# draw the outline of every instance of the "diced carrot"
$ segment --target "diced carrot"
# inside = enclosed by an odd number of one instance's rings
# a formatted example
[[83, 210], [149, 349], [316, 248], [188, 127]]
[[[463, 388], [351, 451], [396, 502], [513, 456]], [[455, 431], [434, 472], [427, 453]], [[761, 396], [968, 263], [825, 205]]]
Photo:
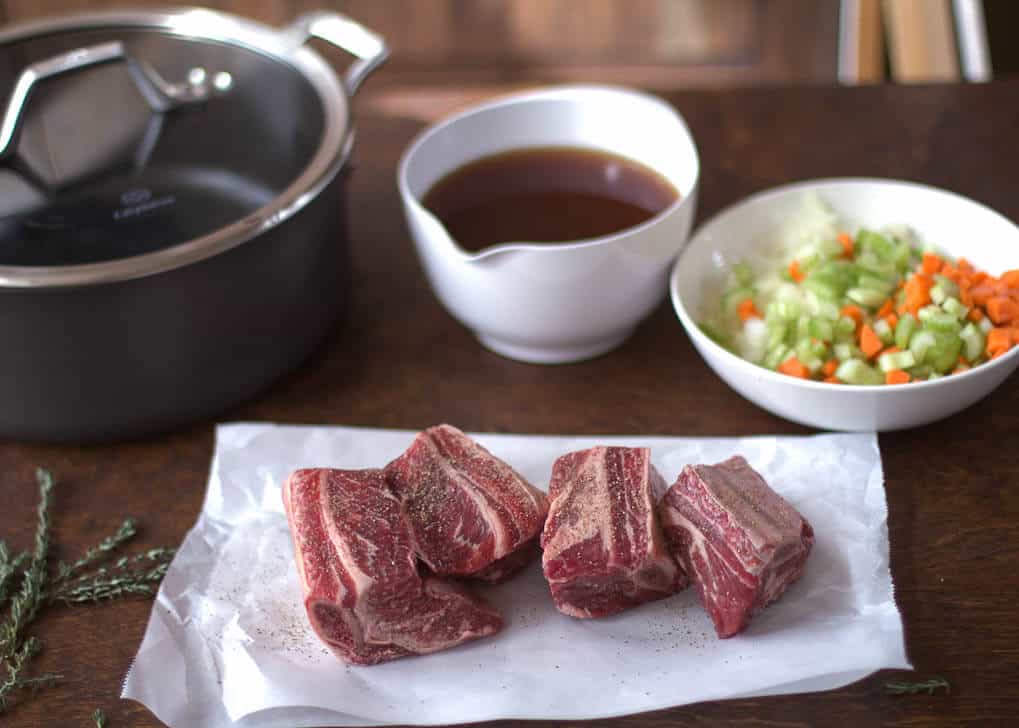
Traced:
[[1008, 286], [1012, 288], [1019, 288], [1019, 269], [1014, 269], [1005, 272], [1000, 276], [1000, 280]]
[[840, 311], [840, 315], [850, 317], [856, 322], [858, 327], [863, 322], [864, 316], [863, 311], [856, 305], [849, 304], [842, 307]]
[[982, 271], [975, 271], [970, 277], [974, 285], [978, 285], [986, 281], [990, 276], [986, 272]]
[[971, 263], [964, 257], [960, 257], [957, 261], [957, 266], [960, 271], [968, 275], [973, 273], [975, 269]]
[[883, 318], [893, 312], [894, 308], [894, 302], [892, 298], [888, 298], [882, 305], [877, 312], [876, 315], [879, 318]]
[[980, 306], [984, 306], [995, 294], [993, 287], [984, 282], [977, 283], [970, 289], [969, 294], [974, 304]]
[[761, 314], [756, 307], [752, 298], [748, 298], [738, 304], [737, 312], [742, 322], [752, 318], [762, 318]]
[[823, 381], [827, 383], [836, 384], [840, 384], [843, 382], [833, 375], [825, 377]]
[[1019, 317], [1019, 306], [1013, 299], [1000, 296], [989, 298], [985, 306], [987, 314], [993, 323], [997, 325], [1010, 323]]
[[979, 308], [973, 307], [969, 311], [967, 315], [968, 320], [977, 323], [983, 319], [983, 314]]
[[910, 382], [910, 375], [906, 372], [899, 369], [887, 371], [885, 378], [885, 382], [890, 385], [897, 384], [904, 384]]
[[838, 367], [838, 361], [834, 359], [829, 359], [831, 360], [826, 361], [822, 367], [822, 373], [826, 376], [830, 377], [833, 376]]
[[941, 266], [940, 274], [952, 280], [957, 282], [961, 277], [958, 269], [953, 266], [950, 263], [946, 262]]
[[854, 242], [852, 238], [849, 234], [843, 232], [838, 234], [837, 238], [842, 246], [844, 253], [844, 257], [852, 259], [854, 255]]
[[805, 277], [803, 273], [799, 267], [798, 261], [794, 259], [790, 264], [788, 269], [790, 276], [794, 281], [798, 283], [802, 281]]
[[883, 345], [880, 339], [869, 325], [863, 324], [860, 334], [860, 347], [862, 351], [867, 358], [872, 358], [883, 349]]
[[943, 260], [936, 254], [928, 252], [923, 254], [921, 268], [923, 272], [929, 275], [932, 275], [940, 270], [943, 264]]
[[933, 285], [933, 281], [929, 276], [917, 274], [910, 277], [906, 283], [904, 288], [905, 294], [905, 306], [907, 310], [915, 315], [919, 309], [931, 302], [930, 293], [930, 289]]
[[988, 333], [986, 343], [986, 353], [990, 356], [1001, 354], [1009, 350], [1013, 344], [1013, 340], [1011, 330], [1006, 328], [992, 328]]
[[960, 294], [959, 299], [962, 304], [967, 307], [973, 307], [973, 301], [972, 296], [968, 288], [964, 288], [960, 286]]
[[899, 317], [896, 313], [892, 312], [884, 317], [884, 319], [889, 325], [893, 330], [898, 325]]
[[778, 367], [778, 372], [795, 377], [805, 379], [809, 378], [809, 371], [794, 355], [781, 363]]

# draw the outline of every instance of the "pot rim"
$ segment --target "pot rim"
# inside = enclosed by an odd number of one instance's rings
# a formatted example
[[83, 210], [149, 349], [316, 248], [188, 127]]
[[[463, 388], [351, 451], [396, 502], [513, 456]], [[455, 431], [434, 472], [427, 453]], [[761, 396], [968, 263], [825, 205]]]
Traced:
[[0, 30], [0, 45], [35, 37], [71, 31], [111, 27], [151, 30], [190, 40], [221, 43], [260, 53], [294, 68], [314, 89], [322, 106], [323, 130], [319, 145], [308, 164], [288, 186], [267, 204], [236, 221], [205, 235], [145, 254], [94, 263], [59, 266], [0, 266], [0, 289], [33, 289], [99, 285], [131, 280], [161, 273], [196, 263], [234, 248], [277, 226], [302, 210], [326, 188], [349, 158], [354, 138], [348, 94], [330, 65], [316, 52], [303, 44], [303, 38], [296, 44], [286, 31], [223, 12], [200, 8], [179, 7], [163, 10], [116, 10], [81, 13], [24, 22]]

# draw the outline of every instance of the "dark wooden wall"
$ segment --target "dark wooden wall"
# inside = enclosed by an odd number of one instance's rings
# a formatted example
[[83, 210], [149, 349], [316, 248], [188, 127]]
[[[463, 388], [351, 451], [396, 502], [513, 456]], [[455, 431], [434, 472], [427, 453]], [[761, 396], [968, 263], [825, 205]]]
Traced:
[[[392, 60], [372, 84], [373, 89], [517, 85], [535, 82], [574, 80], [613, 82], [656, 87], [694, 86], [766, 82], [830, 82], [835, 79], [838, 0], [194, 0], [195, 4], [227, 10], [280, 26], [302, 11], [330, 7], [343, 11], [386, 36], [394, 50]], [[0, 19], [11, 22], [71, 11], [80, 11], [125, 5], [160, 7], [174, 3], [163, 0], [0, 0]]]

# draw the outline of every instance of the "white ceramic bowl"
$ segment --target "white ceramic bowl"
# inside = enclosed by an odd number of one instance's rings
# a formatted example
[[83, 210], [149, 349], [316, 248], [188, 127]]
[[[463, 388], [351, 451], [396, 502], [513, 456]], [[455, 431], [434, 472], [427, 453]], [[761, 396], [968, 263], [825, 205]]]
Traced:
[[1019, 347], [996, 359], [965, 372], [934, 381], [892, 386], [848, 386], [796, 379], [747, 362], [710, 340], [696, 324], [711, 287], [705, 282], [718, 275], [723, 267], [749, 255], [758, 246], [773, 243], [777, 227], [798, 209], [806, 192], [813, 189], [855, 230], [858, 225], [873, 228], [905, 223], [914, 229], [922, 239], [956, 257], [964, 256], [979, 268], [995, 275], [1019, 267], [1019, 227], [986, 206], [950, 192], [916, 183], [876, 179], [828, 179], [798, 183], [759, 193], [717, 214], [697, 230], [674, 267], [670, 287], [673, 305], [692, 342], [709, 366], [738, 393], [764, 409], [795, 422], [824, 429], [858, 431], [903, 429], [929, 423], [958, 412], [989, 394], [1019, 366]]
[[[652, 96], [624, 89], [600, 86], [569, 86], [511, 95], [470, 109], [423, 131], [405, 152], [398, 168], [398, 184], [411, 235], [431, 286], [447, 311], [476, 334], [483, 345], [506, 357], [536, 363], [558, 363], [590, 358], [618, 346], [667, 293], [670, 266], [688, 237], [695, 212], [699, 167], [696, 148], [685, 122], [672, 106]], [[679, 200], [644, 224], [605, 237], [555, 244], [520, 241], [471, 253], [459, 247], [436, 218], [420, 201], [430, 187], [452, 170], [481, 157], [522, 147], [565, 146], [605, 150], [638, 161], [660, 173], [678, 189]]]

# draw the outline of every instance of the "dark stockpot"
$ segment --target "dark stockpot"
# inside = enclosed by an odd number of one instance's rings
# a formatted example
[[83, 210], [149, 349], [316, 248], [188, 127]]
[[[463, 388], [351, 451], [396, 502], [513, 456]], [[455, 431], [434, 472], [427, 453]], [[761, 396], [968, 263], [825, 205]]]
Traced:
[[[349, 100], [359, 84], [387, 55], [381, 39], [336, 13], [307, 14], [283, 31], [208, 10], [185, 9], [165, 12], [105, 12], [14, 26], [0, 33], [0, 98], [9, 97], [0, 130], [0, 435], [29, 439], [92, 441], [141, 435], [214, 414], [250, 396], [305, 358], [320, 342], [343, 307], [349, 270], [343, 213], [344, 168], [354, 140]], [[357, 57], [341, 81], [322, 58], [304, 44], [313, 35], [345, 49]]]

